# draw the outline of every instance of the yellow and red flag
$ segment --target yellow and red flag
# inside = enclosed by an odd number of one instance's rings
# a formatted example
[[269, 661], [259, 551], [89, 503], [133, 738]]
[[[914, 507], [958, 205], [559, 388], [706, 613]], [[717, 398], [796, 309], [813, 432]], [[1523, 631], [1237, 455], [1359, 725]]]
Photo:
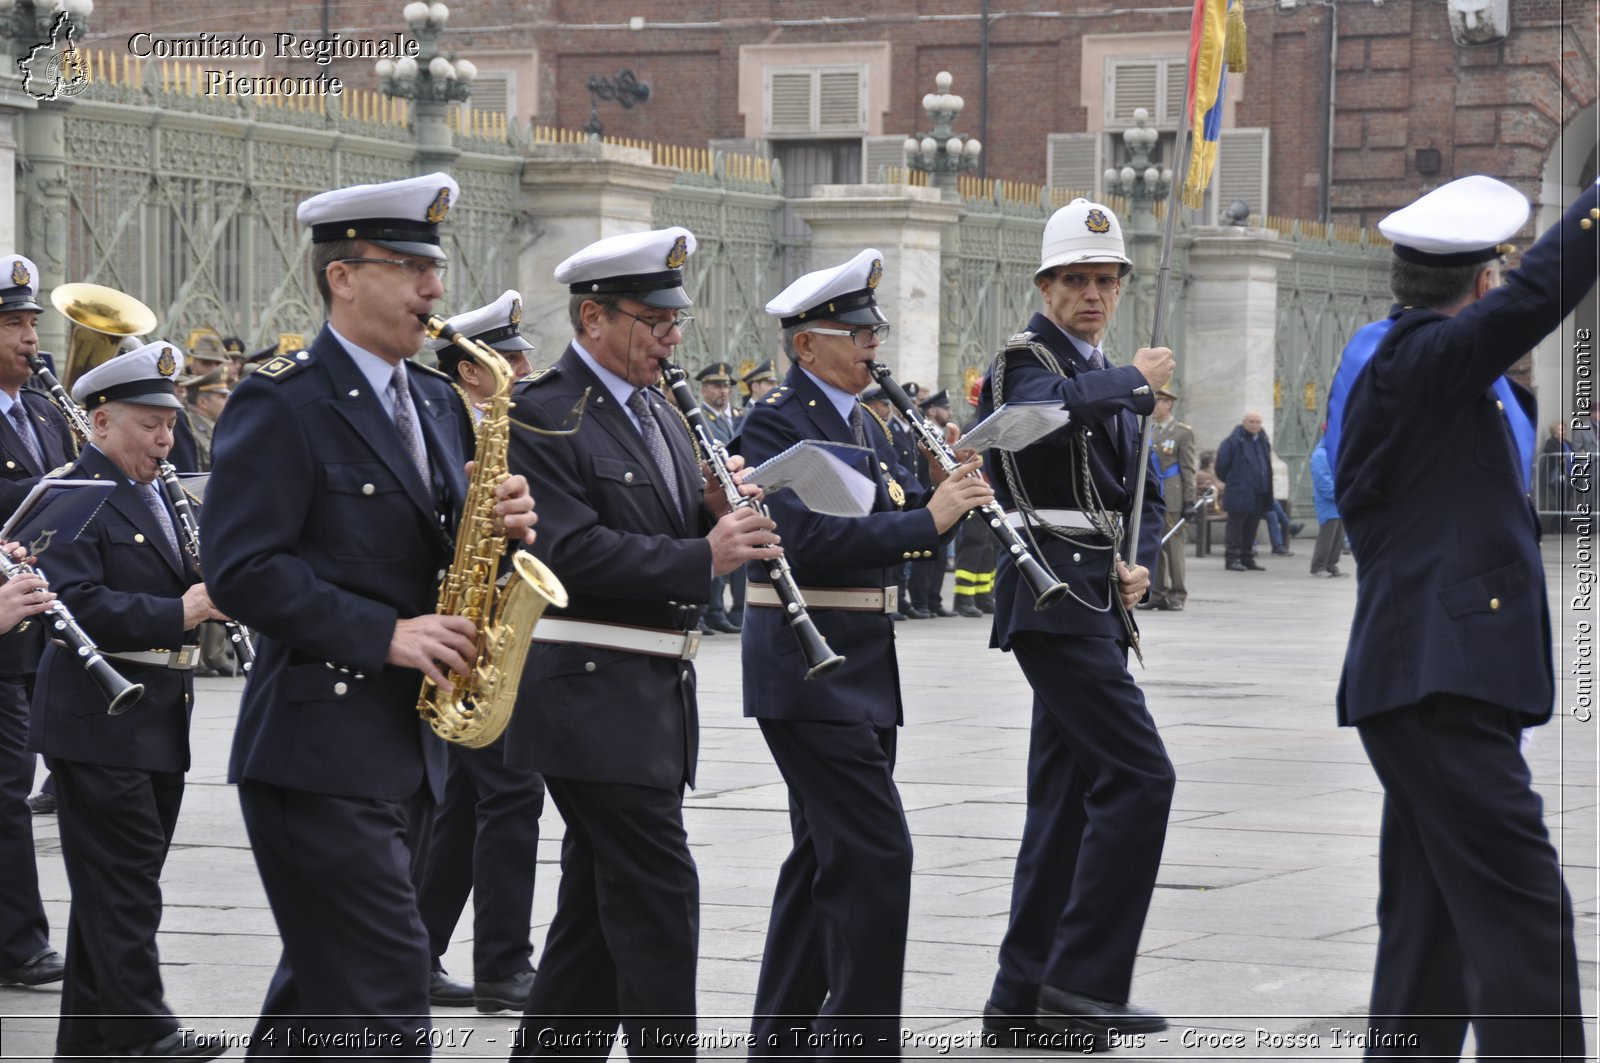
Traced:
[[1194, 210], [1201, 207], [1216, 163], [1227, 70], [1244, 71], [1244, 42], [1243, 0], [1195, 0], [1191, 23], [1188, 90], [1186, 115], [1191, 124], [1190, 160], [1183, 186], [1183, 202]]

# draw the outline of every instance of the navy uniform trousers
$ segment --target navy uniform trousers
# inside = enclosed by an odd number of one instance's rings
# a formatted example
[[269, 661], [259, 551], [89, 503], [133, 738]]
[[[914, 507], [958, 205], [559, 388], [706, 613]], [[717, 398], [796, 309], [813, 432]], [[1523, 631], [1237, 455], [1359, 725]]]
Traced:
[[1127, 670], [1125, 644], [1109, 637], [1021, 632], [1012, 635], [1012, 650], [1034, 693], [1027, 774], [1028, 809], [1016, 864], [1009, 927], [1001, 945], [993, 1003], [1005, 1013], [1030, 1015], [1041, 983], [1112, 1002], [1127, 1001], [1138, 943], [1159, 867], [1175, 775], [1142, 694]]
[[[1368, 1025], [1407, 1044], [1373, 1049], [1370, 1053], [1458, 1058], [1471, 1014], [1479, 1059], [1584, 1059], [1581, 998], [1573, 939], [1573, 908], [1519, 742], [1523, 717], [1507, 708], [1453, 695], [1436, 695], [1421, 703], [1380, 714], [1358, 722], [1359, 735], [1385, 790], [1380, 847], [1380, 938]], [[1558, 1002], [1563, 1016], [1555, 1022], [1548, 1016]]]
[[[33, 815], [27, 804], [35, 776], [35, 756], [26, 747], [33, 674], [0, 676], [0, 968], [19, 967], [49, 946], [47, 918], [43, 909], [34, 855]], [[31, 621], [39, 625], [43, 617]]]
[[904, 957], [909, 914], [912, 842], [893, 776], [898, 729], [876, 727], [865, 721], [784, 720], [761, 718], [758, 725], [788, 787], [793, 848], [779, 870], [755, 1003], [751, 1057], [832, 1055], [819, 1047], [838, 1035], [859, 1035], [864, 1041], [857, 1053], [897, 1056]]
[[530, 969], [533, 949], [530, 927], [537, 863], [538, 830], [546, 793], [539, 774], [505, 765], [503, 739], [481, 750], [452, 745], [444, 798], [436, 813], [418, 898], [422, 920], [427, 929], [435, 970], [439, 965], [470, 893], [473, 901], [473, 968], [475, 981], [507, 980]]

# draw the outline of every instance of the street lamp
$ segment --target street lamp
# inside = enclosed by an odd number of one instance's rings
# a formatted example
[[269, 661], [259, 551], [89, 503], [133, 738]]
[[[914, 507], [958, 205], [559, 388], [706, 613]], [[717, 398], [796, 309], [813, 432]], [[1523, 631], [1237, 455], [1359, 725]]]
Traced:
[[380, 91], [387, 95], [414, 100], [420, 103], [445, 103], [467, 101], [471, 95], [471, 83], [477, 75], [477, 68], [471, 61], [443, 53], [438, 49], [438, 39], [449, 19], [450, 8], [443, 2], [426, 3], [421, 0], [414, 0], [403, 8], [402, 15], [418, 45], [417, 56], [406, 55], [397, 60], [379, 59], [375, 65]]
[[1151, 153], [1158, 140], [1158, 132], [1149, 126], [1149, 111], [1141, 107], [1134, 110], [1134, 126], [1125, 130], [1122, 135], [1128, 159], [1121, 168], [1107, 168], [1103, 174], [1106, 192], [1130, 198], [1132, 205], [1131, 214], [1136, 226], [1139, 219], [1148, 217], [1153, 225], [1153, 208], [1156, 201], [1166, 199], [1171, 189], [1173, 174], [1171, 168], [1159, 169], [1151, 161]]
[[921, 137], [908, 137], [903, 144], [907, 165], [912, 170], [929, 174], [931, 184], [949, 199], [957, 196], [957, 174], [966, 171], [976, 171], [982, 148], [981, 142], [975, 138], [964, 139], [952, 132], [954, 120], [962, 111], [964, 103], [963, 97], [949, 93], [954, 79], [948, 71], [940, 71], [934, 80], [937, 92], [926, 94], [921, 102], [933, 126], [932, 132]]
[[598, 117], [598, 101], [617, 102], [625, 109], [629, 109], [637, 103], [643, 103], [649, 99], [651, 91], [649, 84], [638, 81], [631, 69], [623, 69], [613, 78], [591, 76], [587, 82], [587, 88], [591, 96], [591, 114], [584, 130], [592, 139], [598, 140], [604, 132]]

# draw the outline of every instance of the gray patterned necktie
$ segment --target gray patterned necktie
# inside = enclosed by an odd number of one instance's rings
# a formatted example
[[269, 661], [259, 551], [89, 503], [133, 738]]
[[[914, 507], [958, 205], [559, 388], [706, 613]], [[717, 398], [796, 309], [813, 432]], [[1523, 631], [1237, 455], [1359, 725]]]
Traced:
[[155, 517], [163, 532], [174, 558], [181, 562], [182, 555], [175, 529], [165, 503], [158, 492], [154, 483], [140, 483], [138, 487], [145, 503]]
[[397, 365], [391, 378], [389, 387], [394, 403], [394, 423], [403, 443], [417, 470], [423, 485], [431, 490], [431, 471], [418, 424], [416, 412], [406, 379], [403, 365]]
[[14, 428], [36, 465], [42, 471], [48, 471], [38, 444], [35, 440], [22, 402], [19, 398], [11, 406], [10, 415]]
[[851, 408], [850, 425], [856, 445], [864, 447], [868, 446], [865, 430], [864, 418], [861, 405], [858, 403]]
[[628, 406], [638, 419], [641, 432], [648, 449], [667, 485], [674, 504], [682, 512], [682, 506], [676, 474], [676, 467], [658, 422], [641, 389], [634, 392], [627, 401]]
[[1088, 360], [1091, 370], [1098, 370], [1106, 368], [1108, 364], [1101, 348], [1097, 346], [1091, 349]]

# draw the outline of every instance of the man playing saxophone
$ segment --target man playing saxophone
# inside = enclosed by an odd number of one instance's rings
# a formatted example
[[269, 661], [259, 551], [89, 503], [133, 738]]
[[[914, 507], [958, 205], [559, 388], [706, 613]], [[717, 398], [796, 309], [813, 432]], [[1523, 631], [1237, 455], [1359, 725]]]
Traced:
[[[425, 1055], [430, 952], [410, 872], [445, 779], [446, 749], [414, 711], [423, 675], [450, 690], [449, 674], [466, 674], [477, 652], [472, 621], [434, 612], [441, 571], [449, 564], [468, 480], [465, 462], [474, 445], [469, 413], [443, 376], [407, 361], [425, 342], [423, 320], [443, 292], [439, 226], [458, 197], [456, 181], [440, 173], [326, 192], [301, 203], [297, 218], [311, 229], [313, 271], [329, 318], [310, 348], [274, 358], [240, 384], [215, 435], [204, 539], [204, 568], [220, 605], [263, 636], [241, 707], [230, 766], [258, 866], [284, 949], [250, 1046], [253, 1054], [309, 1051], [298, 1039], [303, 1029], [349, 1051]], [[496, 512], [508, 537], [533, 541], [532, 500], [520, 475], [498, 486]]]

